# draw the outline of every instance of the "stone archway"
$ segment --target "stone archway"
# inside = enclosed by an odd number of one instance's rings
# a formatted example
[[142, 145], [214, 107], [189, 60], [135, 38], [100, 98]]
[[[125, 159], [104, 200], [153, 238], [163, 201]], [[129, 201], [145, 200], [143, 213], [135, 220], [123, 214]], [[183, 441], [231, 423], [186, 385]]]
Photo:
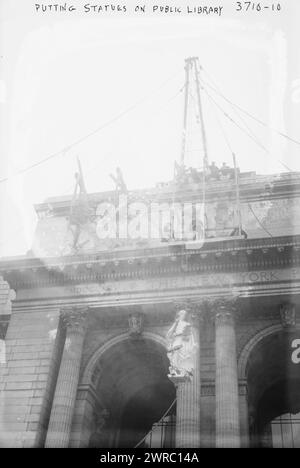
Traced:
[[167, 376], [169, 364], [164, 340], [160, 336], [146, 332], [136, 340], [125, 334], [116, 337], [108, 342], [96, 351], [89, 361], [84, 371], [79, 387], [73, 425], [71, 446], [93, 447], [134, 447], [161, 417], [175, 398], [175, 388]]
[[300, 327], [289, 327], [283, 328], [280, 324], [263, 330], [250, 340], [243, 350], [239, 360], [239, 376], [241, 380], [247, 382], [249, 415], [250, 445], [256, 447], [273, 446], [271, 422], [283, 414], [300, 412], [300, 399], [298, 395], [300, 386], [300, 365], [292, 362], [293, 346], [294, 340], [300, 337]]

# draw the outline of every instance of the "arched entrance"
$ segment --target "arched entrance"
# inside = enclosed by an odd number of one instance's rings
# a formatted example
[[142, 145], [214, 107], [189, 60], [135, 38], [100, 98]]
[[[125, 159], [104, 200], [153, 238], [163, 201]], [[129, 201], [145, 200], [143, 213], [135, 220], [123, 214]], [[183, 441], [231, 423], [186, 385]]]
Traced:
[[260, 435], [260, 445], [264, 447], [287, 448], [300, 448], [300, 379], [290, 379], [288, 380], [282, 380], [277, 382], [265, 392], [259, 403], [257, 422], [257, 428]]
[[94, 357], [91, 367], [90, 384], [93, 388], [93, 399], [90, 394], [91, 405], [85, 412], [85, 416], [89, 421], [90, 430], [89, 439], [85, 446], [94, 447], [133, 447], [139, 443], [164, 414], [166, 410], [174, 401], [176, 392], [174, 386], [167, 377], [169, 362], [164, 345], [150, 336], [142, 336], [136, 339], [125, 336], [106, 347]]
[[245, 372], [245, 376], [247, 380], [248, 390], [250, 445], [254, 447], [277, 447], [300, 446], [300, 423], [299, 419], [300, 407], [300, 364], [292, 360], [294, 350], [293, 345], [300, 335], [300, 331], [295, 328], [282, 329], [278, 327], [277, 330], [270, 330], [270, 333], [260, 337], [248, 356]]

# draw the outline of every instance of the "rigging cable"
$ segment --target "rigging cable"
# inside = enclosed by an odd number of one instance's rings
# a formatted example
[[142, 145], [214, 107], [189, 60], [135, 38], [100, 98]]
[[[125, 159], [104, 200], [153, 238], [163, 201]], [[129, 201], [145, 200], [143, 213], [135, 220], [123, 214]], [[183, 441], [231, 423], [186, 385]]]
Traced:
[[[212, 103], [214, 101], [211, 101], [211, 107], [213, 110], [218, 124], [221, 130], [221, 132], [228, 147], [234, 159], [235, 158], [236, 158], [235, 154], [232, 148], [223, 126]], [[271, 233], [265, 227], [261, 221], [257, 216], [254, 211], [251, 204], [249, 203], [248, 202], [248, 206], [253, 215], [259, 224], [262, 228], [271, 238], [273, 237]]]
[[[233, 149], [231, 146], [229, 140], [227, 136], [224, 128], [221, 122], [213, 105], [214, 104], [212, 100], [210, 101], [211, 107], [212, 110], [213, 108], [213, 112], [220, 129], [223, 136], [225, 142], [232, 156], [234, 153]], [[204, 88], [203, 88], [204, 90], [206, 89]]]
[[[245, 119], [241, 116], [237, 109], [233, 106], [231, 106], [233, 111], [235, 114], [245, 127], [254, 140], [256, 140], [257, 144], [260, 145], [260, 143], [256, 136], [250, 127], [247, 123]], [[204, 85], [211, 86], [206, 81], [202, 80], [202, 84]]]
[[[157, 112], [152, 115], [156, 116], [163, 112], [166, 107], [178, 97], [181, 93], [183, 89], [183, 87], [181, 87], [178, 91], [169, 98], [165, 103], [158, 107]], [[102, 161], [102, 160], [105, 156], [106, 155], [101, 156], [103, 157], [97, 158], [97, 163], [91, 167], [86, 169], [85, 167], [85, 175], [88, 174], [96, 169]], [[73, 184], [66, 189], [62, 194], [63, 195], [67, 195], [72, 188], [73, 190], [74, 184]]]
[[[300, 146], [300, 141], [295, 139], [284, 133], [272, 127], [260, 119], [256, 117], [242, 107], [237, 104], [236, 104], [225, 96], [221, 91], [207, 82], [205, 82], [211, 89], [226, 101], [232, 106], [236, 108], [255, 121], [265, 127], [270, 129], [272, 131], [294, 143]], [[207, 71], [203, 68], [202, 67], [203, 70], [211, 81], [213, 82], [212, 78], [209, 75]]]
[[[203, 89], [211, 101], [215, 104], [228, 120], [236, 126], [243, 132], [253, 141], [271, 157], [273, 158], [272, 154], [270, 152], [257, 138], [253, 138], [251, 134], [242, 127], [222, 108], [219, 104], [210, 94], [206, 89], [204, 86]], [[289, 167], [279, 159], [275, 159], [290, 172], [293, 172], [291, 168]]]
[[226, 133], [224, 128], [222, 124], [212, 103], [210, 102], [212, 108], [216, 119], [224, 139], [226, 144], [228, 147], [230, 153], [231, 153], [233, 160], [235, 177], [236, 191], [236, 200], [237, 218], [238, 232], [240, 236], [243, 232], [242, 227], [242, 221], [240, 204], [239, 185], [237, 168], [236, 161], [237, 163], [235, 151], [234, 152]]
[[157, 92], [178, 75], [178, 72], [165, 81], [156, 89], [149, 93], [145, 96], [118, 114], [114, 117], [90, 132], [81, 137], [70, 144], [64, 147], [60, 150], [51, 154], [43, 159], [15, 172], [14, 174], [0, 179], [0, 183], [6, 182], [14, 176], [22, 174], [39, 166], [50, 160], [59, 156], [66, 156], [69, 150], [75, 146], [76, 146], [115, 122], [133, 110], [145, 101], [155, 93]]
[[[177, 398], [175, 398], [172, 403], [167, 410], [160, 419], [157, 424], [158, 424], [167, 416], [169, 412], [172, 408], [173, 407], [177, 400]], [[151, 429], [135, 446], [134, 448], [138, 448], [146, 439], [153, 431], [153, 429]]]
[[274, 237], [272, 235], [268, 230], [263, 224], [257, 216], [254, 211], [251, 204], [249, 203], [248, 202], [248, 206], [253, 215], [259, 224], [266, 233], [272, 238]]
[[[0, 247], [9, 243], [18, 236], [22, 231], [22, 233], [24, 232], [24, 228], [20, 228], [12, 233], [9, 237], [0, 242]], [[181, 92], [182, 92], [183, 88], [182, 85], [179, 90], [168, 99], [163, 105], [158, 108], [158, 114], [162, 110], [178, 97]], [[85, 176], [88, 172], [89, 173], [97, 168], [99, 164], [99, 160], [98, 158], [97, 163], [97, 164], [86, 170], [85, 171]], [[74, 185], [73, 183], [62, 195], [64, 195], [68, 194], [71, 189], [73, 189]], [[7, 178], [9, 180], [11, 176]], [[101, 162], [102, 158], [100, 158]]]

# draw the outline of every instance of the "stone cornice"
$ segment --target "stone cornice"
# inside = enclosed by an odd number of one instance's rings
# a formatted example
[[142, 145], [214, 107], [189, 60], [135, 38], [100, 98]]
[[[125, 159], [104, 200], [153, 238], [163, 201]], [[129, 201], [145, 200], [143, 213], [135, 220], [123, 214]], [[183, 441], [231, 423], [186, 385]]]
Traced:
[[0, 272], [13, 288], [28, 287], [32, 285], [58, 285], [82, 282], [116, 280], [140, 278], [145, 279], [158, 276], [171, 276], [176, 274], [195, 273], [216, 273], [237, 271], [266, 270], [273, 268], [284, 268], [300, 265], [300, 236], [289, 236], [258, 239], [250, 239], [238, 240], [230, 239], [223, 241], [207, 243], [199, 250], [186, 250], [184, 244], [171, 244], [157, 248], [153, 248], [104, 252], [85, 255], [76, 255], [58, 258], [23, 258], [4, 260], [0, 263]]
[[[240, 194], [241, 200], [250, 201], [264, 199], [271, 199], [283, 197], [292, 197], [300, 194], [300, 173], [297, 172], [293, 173], [285, 173], [269, 175], [257, 175], [254, 173], [240, 173]], [[161, 202], [173, 200], [190, 201], [193, 199], [199, 199], [199, 196], [202, 192], [201, 184], [189, 184], [182, 186], [174, 186], [172, 182], [155, 187], [139, 190], [134, 190], [129, 193], [130, 199], [135, 200], [147, 199], [151, 201], [155, 200]], [[235, 185], [233, 180], [221, 180], [217, 181], [207, 181], [206, 188], [207, 202], [225, 198], [230, 199], [235, 195]], [[63, 216], [69, 213], [71, 196], [49, 198], [45, 202], [35, 206], [37, 213], [51, 209], [55, 214]], [[109, 192], [94, 193], [88, 194], [89, 204], [96, 207], [99, 202], [107, 201], [116, 199], [116, 191], [107, 191]]]

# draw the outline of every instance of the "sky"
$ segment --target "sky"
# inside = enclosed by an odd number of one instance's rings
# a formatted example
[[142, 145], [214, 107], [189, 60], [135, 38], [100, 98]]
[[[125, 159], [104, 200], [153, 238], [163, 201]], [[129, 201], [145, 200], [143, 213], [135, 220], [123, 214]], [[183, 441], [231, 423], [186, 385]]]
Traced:
[[[223, 95], [270, 126], [300, 141], [300, 34], [298, 26], [300, 11], [298, 0], [281, 1], [281, 11], [247, 11], [235, 12], [238, 2], [229, 0], [200, 2], [180, 0], [158, 2], [147, 0], [147, 11], [134, 13], [134, 7], [145, 3], [132, 0], [108, 4], [127, 6], [127, 12], [83, 13], [85, 1], [77, 0], [66, 4], [76, 6], [76, 12], [37, 12], [34, 0], [0, 0], [0, 145], [0, 202], [0, 256], [22, 255], [30, 248], [37, 220], [33, 206], [49, 197], [72, 194], [77, 156], [81, 161], [87, 190], [92, 193], [113, 189], [113, 183], [109, 175], [120, 165], [129, 189], [146, 188], [172, 178], [174, 162], [180, 158], [183, 112], [184, 61], [186, 57], [197, 56], [203, 69], [201, 76], [206, 90], [201, 90], [209, 159], [220, 165], [225, 161], [232, 166], [232, 157], [223, 133], [237, 157], [241, 171], [254, 171], [258, 174], [300, 171], [299, 145], [292, 143], [243, 114], [239, 113], [223, 99]], [[203, 155], [201, 133], [195, 110], [195, 92], [192, 88], [187, 141], [186, 166], [201, 167]], [[150, 8], [154, 5], [180, 6], [184, 12], [187, 5], [224, 5], [222, 16], [152, 13]], [[25, 172], [19, 172], [47, 158], [45, 162]], [[272, 6], [280, 3], [267, 0], [261, 4]], [[258, 140], [258, 144], [248, 137], [249, 132]], [[93, 2], [95, 6], [109, 3]]]

